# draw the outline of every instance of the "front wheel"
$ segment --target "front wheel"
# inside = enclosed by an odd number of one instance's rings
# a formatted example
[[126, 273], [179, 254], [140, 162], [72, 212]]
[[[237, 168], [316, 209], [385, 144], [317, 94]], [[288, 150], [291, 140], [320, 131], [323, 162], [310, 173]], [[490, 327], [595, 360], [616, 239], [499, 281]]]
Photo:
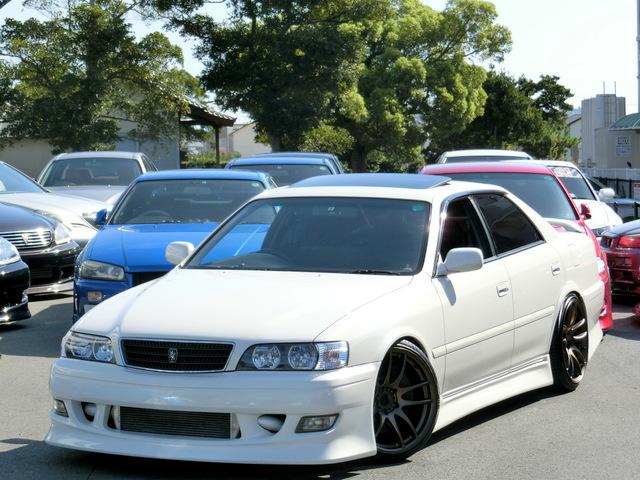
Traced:
[[562, 307], [553, 339], [550, 354], [555, 387], [566, 392], [574, 391], [580, 383], [586, 370], [588, 355], [588, 324], [584, 307], [577, 294], [570, 294], [565, 300]]
[[373, 423], [379, 460], [394, 461], [406, 458], [421, 448], [427, 443], [435, 424], [439, 402], [437, 380], [425, 354], [413, 343], [403, 340], [391, 348], [383, 360], [378, 374], [374, 400]]

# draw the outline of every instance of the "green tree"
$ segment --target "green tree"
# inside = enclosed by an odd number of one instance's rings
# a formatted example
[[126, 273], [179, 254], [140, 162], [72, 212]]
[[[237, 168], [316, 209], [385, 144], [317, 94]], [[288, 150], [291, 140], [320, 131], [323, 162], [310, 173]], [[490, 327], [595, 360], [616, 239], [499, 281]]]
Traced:
[[488, 96], [484, 108], [484, 114], [475, 119], [468, 127], [459, 132], [440, 132], [432, 137], [432, 141], [427, 151], [432, 160], [443, 151], [464, 148], [496, 148], [521, 149], [538, 158], [562, 158], [566, 150], [576, 144], [577, 140], [570, 136], [565, 121], [567, 112], [572, 108], [566, 101], [573, 95], [570, 90], [558, 83], [559, 77], [544, 75], [537, 82], [523, 77], [516, 79], [505, 73], [489, 72], [483, 87]]
[[[3, 58], [0, 69], [3, 78], [11, 80], [9, 88], [0, 85], [0, 93], [4, 100], [0, 113], [6, 126], [0, 134], [0, 141], [5, 142], [28, 137], [48, 139], [56, 151], [88, 149], [112, 144], [123, 134], [144, 141], [178, 136], [177, 117], [187, 109], [186, 95], [200, 93], [198, 81], [183, 70], [181, 49], [171, 44], [165, 35], [155, 32], [137, 41], [126, 18], [134, 4], [113, 0], [95, 0], [91, 2], [69, 2], [69, 9], [61, 9], [53, 2], [44, 2], [49, 8], [50, 18], [44, 21], [7, 19], [0, 31], [0, 53]], [[124, 119], [132, 122], [130, 131], [119, 131], [118, 124]]]

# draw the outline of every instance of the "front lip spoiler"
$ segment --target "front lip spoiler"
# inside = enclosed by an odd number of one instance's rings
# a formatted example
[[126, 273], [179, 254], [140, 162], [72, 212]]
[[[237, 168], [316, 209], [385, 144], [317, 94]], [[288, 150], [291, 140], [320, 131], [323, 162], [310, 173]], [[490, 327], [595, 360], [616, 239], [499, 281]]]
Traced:
[[69, 280], [64, 282], [52, 284], [36, 286], [33, 286], [28, 289], [26, 293], [29, 295], [36, 294], [51, 294], [71, 292], [73, 289], [73, 280]]

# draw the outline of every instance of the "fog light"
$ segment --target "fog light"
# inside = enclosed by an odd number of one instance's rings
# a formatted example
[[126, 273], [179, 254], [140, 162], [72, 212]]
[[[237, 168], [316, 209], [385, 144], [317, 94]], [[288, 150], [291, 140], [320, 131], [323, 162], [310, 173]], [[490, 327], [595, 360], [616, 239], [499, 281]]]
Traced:
[[87, 298], [89, 302], [96, 303], [98, 303], [102, 301], [103, 297], [102, 292], [98, 291], [89, 291], [87, 294]]
[[54, 399], [53, 409], [55, 413], [61, 416], [68, 417], [68, 413], [65, 405], [63, 401], [62, 400]]
[[318, 432], [328, 430], [333, 427], [338, 416], [336, 413], [332, 415], [318, 416], [309, 416], [301, 418], [298, 424], [296, 429], [296, 433], [313, 432]]
[[259, 426], [268, 431], [272, 433], [277, 433], [281, 429], [283, 424], [286, 417], [285, 415], [263, 415], [258, 418], [257, 422]]
[[95, 418], [96, 412], [96, 404], [92, 403], [82, 403], [83, 411], [87, 420], [91, 421]]

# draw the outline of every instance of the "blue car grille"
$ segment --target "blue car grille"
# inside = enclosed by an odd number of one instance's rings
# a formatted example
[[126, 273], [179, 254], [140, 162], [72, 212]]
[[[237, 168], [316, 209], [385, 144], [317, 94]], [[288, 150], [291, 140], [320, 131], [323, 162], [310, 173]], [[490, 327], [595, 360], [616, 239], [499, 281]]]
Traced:
[[128, 339], [122, 339], [121, 344], [125, 364], [129, 366], [164, 371], [189, 372], [220, 371], [224, 369], [233, 348], [232, 344], [217, 343], [183, 342]]

